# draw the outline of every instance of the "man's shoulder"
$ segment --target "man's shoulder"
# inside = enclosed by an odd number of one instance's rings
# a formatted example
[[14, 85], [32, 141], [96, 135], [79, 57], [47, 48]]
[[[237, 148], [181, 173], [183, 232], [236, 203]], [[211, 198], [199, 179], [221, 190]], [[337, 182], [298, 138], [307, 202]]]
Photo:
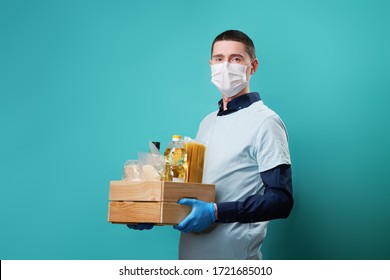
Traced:
[[217, 117], [218, 111], [214, 111], [210, 113], [205, 116], [201, 122], [201, 124], [204, 123], [208, 123], [213, 120]]
[[254, 103], [250, 106], [249, 106], [245, 112], [246, 118], [250, 119], [256, 122], [261, 121], [263, 121], [271, 117], [278, 117], [278, 114], [267, 106], [261, 101], [257, 101], [259, 102]]

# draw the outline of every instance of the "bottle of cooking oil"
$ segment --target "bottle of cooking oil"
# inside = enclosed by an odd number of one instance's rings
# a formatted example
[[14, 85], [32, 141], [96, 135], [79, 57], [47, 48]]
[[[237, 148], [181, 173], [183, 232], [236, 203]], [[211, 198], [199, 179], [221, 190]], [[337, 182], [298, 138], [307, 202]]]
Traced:
[[163, 181], [183, 182], [187, 182], [187, 155], [181, 135], [172, 135], [172, 142], [170, 142], [167, 148], [164, 153], [165, 161], [165, 169], [163, 177]]

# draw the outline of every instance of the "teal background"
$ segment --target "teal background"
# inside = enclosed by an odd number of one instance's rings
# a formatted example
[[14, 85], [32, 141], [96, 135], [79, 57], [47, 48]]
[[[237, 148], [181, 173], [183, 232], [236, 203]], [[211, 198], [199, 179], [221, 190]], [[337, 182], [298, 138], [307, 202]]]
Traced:
[[390, 142], [388, 104], [390, 100], [390, 56], [389, 19], [390, 5], [388, 1], [334, 1], [226, 1], [10, 1], [0, 0], [0, 259], [176, 259], [179, 233], [170, 227], [159, 227], [149, 231], [138, 232], [107, 223], [108, 181], [121, 178], [123, 162], [136, 158], [138, 151], [147, 151], [149, 140], [161, 141], [164, 149], [171, 135], [177, 133], [194, 137], [199, 123], [206, 114], [216, 109], [219, 93], [210, 82], [209, 56], [212, 39], [226, 29], [239, 29], [248, 34], [256, 44], [260, 67], [251, 82], [251, 90], [260, 91], [265, 103], [281, 115], [288, 128], [293, 166], [293, 175], [296, 204], [289, 219], [272, 221], [262, 250], [265, 259], [390, 259], [390, 185], [388, 181]]

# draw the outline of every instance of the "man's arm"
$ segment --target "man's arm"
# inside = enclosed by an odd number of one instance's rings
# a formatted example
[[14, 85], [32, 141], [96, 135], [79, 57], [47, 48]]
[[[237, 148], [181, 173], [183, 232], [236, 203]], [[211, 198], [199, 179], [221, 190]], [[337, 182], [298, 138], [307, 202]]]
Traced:
[[265, 185], [265, 190], [263, 195], [258, 194], [250, 196], [243, 201], [227, 202], [217, 203], [217, 218], [218, 222], [225, 223], [237, 222], [246, 223], [265, 221], [281, 218], [287, 218], [292, 210], [293, 204], [292, 179], [291, 176], [291, 166], [287, 164], [283, 164], [269, 170], [259, 173]]

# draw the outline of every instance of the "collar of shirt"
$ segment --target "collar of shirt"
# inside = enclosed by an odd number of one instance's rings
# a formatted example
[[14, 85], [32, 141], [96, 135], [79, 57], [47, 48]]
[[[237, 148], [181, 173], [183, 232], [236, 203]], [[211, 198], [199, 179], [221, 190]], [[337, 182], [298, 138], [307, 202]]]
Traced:
[[255, 102], [261, 100], [260, 96], [258, 92], [252, 92], [240, 96], [234, 99], [227, 103], [227, 108], [225, 111], [223, 107], [223, 103], [222, 99], [218, 102], [219, 108], [219, 110], [217, 116], [222, 116], [227, 115], [248, 107]]

